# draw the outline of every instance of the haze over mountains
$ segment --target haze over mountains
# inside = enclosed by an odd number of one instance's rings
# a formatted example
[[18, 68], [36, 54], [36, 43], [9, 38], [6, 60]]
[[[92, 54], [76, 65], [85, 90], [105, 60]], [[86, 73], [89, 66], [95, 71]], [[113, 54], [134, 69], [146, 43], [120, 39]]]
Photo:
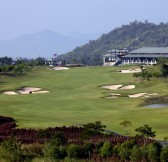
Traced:
[[43, 30], [38, 32], [21, 36], [5, 41], [0, 41], [0, 57], [8, 56], [9, 57], [15, 57], [13, 58], [20, 57], [35, 58], [41, 56], [39, 57], [51, 58], [53, 54], [57, 53], [58, 54], [62, 54], [68, 52], [81, 45], [86, 43], [90, 40], [97, 39], [99, 34], [92, 34], [73, 32], [74, 33], [69, 33], [65, 35], [57, 33], [51, 30]]

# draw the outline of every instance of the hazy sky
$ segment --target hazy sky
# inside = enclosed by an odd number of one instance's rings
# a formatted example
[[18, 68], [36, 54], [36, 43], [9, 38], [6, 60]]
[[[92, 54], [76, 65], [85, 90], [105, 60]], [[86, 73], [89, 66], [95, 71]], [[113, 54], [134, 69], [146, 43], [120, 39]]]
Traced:
[[116, 27], [126, 24], [135, 20], [142, 21], [148, 20], [153, 23], [168, 22], [168, 0], [0, 0], [0, 40], [4, 40], [21, 35], [35, 32], [41, 30], [46, 29], [50, 29], [55, 31], [59, 33], [67, 33], [75, 31], [86, 33], [106, 33], [110, 31]]

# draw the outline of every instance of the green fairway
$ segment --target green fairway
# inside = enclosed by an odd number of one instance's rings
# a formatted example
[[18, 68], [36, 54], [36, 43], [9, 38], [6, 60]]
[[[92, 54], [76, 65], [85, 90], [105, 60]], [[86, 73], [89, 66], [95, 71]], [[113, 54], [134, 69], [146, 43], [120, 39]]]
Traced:
[[[37, 68], [26, 74], [18, 77], [4, 76], [5, 75], [0, 76], [0, 115], [9, 116], [15, 118], [19, 127], [36, 128], [55, 127], [53, 126], [73, 125], [82, 124], [90, 122], [101, 121], [107, 126], [107, 129], [121, 133], [124, 132], [120, 124], [123, 120], [130, 120], [132, 123], [131, 133], [134, 134], [135, 128], [147, 124], [153, 128], [156, 131], [157, 139], [161, 139], [168, 135], [168, 124], [167, 126], [168, 118], [168, 108], [158, 108], [152, 109], [139, 106], [144, 101], [145, 97], [137, 98], [120, 97], [118, 98], [106, 98], [108, 92], [121, 93], [124, 96], [130, 95], [136, 93], [140, 93], [144, 92], [149, 93], [158, 93], [158, 96], [168, 95], [167, 89], [168, 85], [162, 80], [154, 79], [141, 83], [137, 78], [133, 78], [131, 74], [123, 74], [116, 71], [120, 69], [132, 68], [134, 67], [88, 67], [72, 68], [68, 70], [56, 71], [45, 68]], [[26, 86], [33, 87], [38, 87], [51, 92], [42, 94], [12, 95], [5, 95], [1, 93], [10, 90], [16, 91], [16, 90]], [[127, 90], [109, 90], [99, 87], [105, 85], [109, 85], [111, 84], [119, 84], [128, 85], [132, 84], [136, 86], [135, 89]]]

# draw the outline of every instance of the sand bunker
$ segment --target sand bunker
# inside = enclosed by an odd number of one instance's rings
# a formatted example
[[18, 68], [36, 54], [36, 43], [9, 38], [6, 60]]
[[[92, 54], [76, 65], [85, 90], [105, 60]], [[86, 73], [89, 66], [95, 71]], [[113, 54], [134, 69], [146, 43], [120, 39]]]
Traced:
[[134, 89], [135, 87], [135, 85], [126, 85], [128, 86], [124, 86], [119, 89]]
[[36, 93], [48, 93], [50, 91], [37, 91], [33, 92], [33, 94]]
[[29, 94], [30, 92], [34, 92], [39, 91], [42, 89], [40, 88], [30, 87], [26, 87], [20, 90], [18, 90], [19, 93], [24, 94]]
[[70, 68], [64, 67], [54, 67], [53, 70], [68, 70]]
[[19, 94], [13, 91], [5, 91], [7, 92], [3, 92], [3, 94], [10, 95], [14, 95]]
[[141, 97], [147, 94], [148, 93], [136, 93], [138, 94], [128, 95], [128, 97], [133, 98]]
[[[144, 97], [149, 97], [154, 96], [159, 94], [157, 93], [150, 93], [152, 94], [148, 93], [139, 93], [130, 95], [126, 96], [128, 97], [133, 98]], [[126, 95], [122, 96], [122, 94], [113, 93], [109, 93], [109, 96], [105, 98], [115, 98], [122, 97], [127, 97], [125, 96]]]
[[120, 73], [134, 73], [141, 72], [141, 69], [130, 69], [126, 70], [119, 70]]
[[18, 93], [11, 91], [4, 92], [3, 94], [11, 95], [22, 94], [31, 94], [34, 93], [32, 94], [36, 93], [34, 94], [41, 93], [47, 93], [50, 91], [45, 91], [41, 89], [43, 88], [29, 87], [25, 87], [20, 90], [18, 90]]
[[124, 85], [109, 85], [107, 86], [102, 86], [102, 88], [104, 88], [112, 90], [116, 90]]
[[50, 91], [44, 91], [40, 88], [32, 87], [24, 87], [23, 89], [18, 91], [20, 94], [27, 94], [34, 93], [32, 94], [37, 93], [46, 93]]
[[128, 97], [133, 98], [144, 97], [148, 97], [158, 95], [158, 93], [150, 93], [152, 94], [146, 93], [136, 93], [138, 94], [128, 95]]
[[150, 96], [158, 95], [158, 93], [150, 93], [152, 94], [147, 94]]
[[135, 85], [129, 85], [125, 86], [121, 85], [110, 85], [106, 86], [102, 86], [102, 88], [105, 88], [111, 90], [124, 89], [122, 90], [126, 89], [124, 90], [129, 89], [134, 89], [135, 87]]

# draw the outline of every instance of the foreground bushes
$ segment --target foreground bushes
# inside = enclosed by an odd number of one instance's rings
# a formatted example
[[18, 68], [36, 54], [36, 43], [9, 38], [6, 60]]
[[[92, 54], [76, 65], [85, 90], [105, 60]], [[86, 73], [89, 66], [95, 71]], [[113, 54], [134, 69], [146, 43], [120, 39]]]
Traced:
[[[147, 125], [145, 125], [136, 129], [138, 133], [135, 137], [130, 137], [122, 136], [111, 134], [103, 133], [103, 128], [106, 127], [100, 123], [102, 122], [89, 123], [83, 127], [62, 127], [48, 128], [44, 130], [24, 129], [19, 129], [13, 128], [10, 124], [14, 123], [14, 119], [1, 117], [0, 120], [0, 161], [5, 162], [41, 162], [39, 161], [48, 162], [55, 162], [82, 161], [90, 161], [99, 162], [105, 161], [109, 162], [112, 161], [116, 162], [125, 161], [136, 161], [134, 162], [143, 161], [157, 161], [166, 162], [168, 155], [168, 151], [167, 147], [163, 148], [157, 143], [150, 139], [155, 136], [155, 131], [151, 130], [153, 129]], [[123, 123], [127, 123], [126, 121]]]
[[43, 159], [40, 161], [49, 162], [79, 161], [81, 160], [99, 161], [103, 160], [104, 161], [125, 161], [136, 162], [140, 161], [149, 162], [168, 162], [168, 147], [162, 147], [156, 142], [154, 142], [144, 146], [139, 146], [135, 140], [128, 140], [121, 144], [118, 144], [114, 146], [109, 142], [102, 142], [98, 144], [88, 143], [83, 144], [85, 145], [79, 145], [75, 144], [65, 145], [65, 143], [58, 143], [53, 141], [59, 141], [61, 137], [57, 137], [54, 139], [48, 140], [42, 145], [40, 144], [22, 145], [14, 138], [6, 140], [1, 143], [0, 152], [0, 161], [9, 162], [30, 162], [34, 159]]

